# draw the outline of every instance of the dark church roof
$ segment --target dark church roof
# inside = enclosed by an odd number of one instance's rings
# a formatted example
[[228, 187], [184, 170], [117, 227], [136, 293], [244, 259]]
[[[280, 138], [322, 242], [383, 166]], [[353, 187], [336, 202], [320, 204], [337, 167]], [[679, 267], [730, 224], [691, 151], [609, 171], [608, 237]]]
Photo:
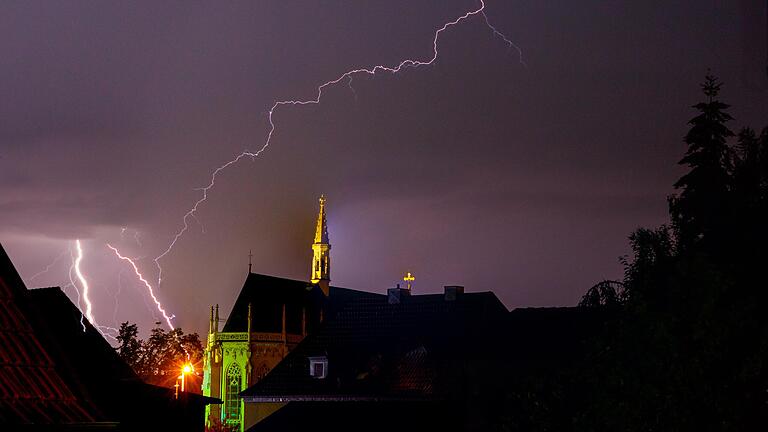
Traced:
[[58, 365], [43, 344], [42, 336], [34, 326], [35, 316], [28, 298], [26, 289], [5, 251], [0, 244], [0, 424], [36, 423], [41, 424], [80, 423], [91, 422], [99, 418], [94, 407], [77, 398], [72, 388], [66, 384], [59, 371]]
[[249, 273], [222, 331], [227, 332], [247, 332], [248, 303], [252, 304], [252, 332], [282, 332], [282, 306], [286, 306], [286, 325], [288, 333], [301, 334], [302, 308], [306, 312], [307, 332], [312, 330], [313, 323], [318, 323], [321, 308], [326, 318], [334, 315], [352, 300], [368, 298], [384, 298], [381, 295], [367, 292], [335, 287], [330, 287], [330, 294], [326, 300], [319, 287], [308, 282], [253, 273]]
[[[442, 295], [405, 296], [400, 303], [390, 304], [385, 297], [353, 300], [346, 308], [308, 337], [264, 378], [255, 385], [240, 394], [248, 401], [393, 400], [439, 399], [444, 386], [448, 386], [447, 364], [461, 357], [464, 352], [483, 348], [475, 345], [472, 341], [477, 332], [487, 328], [505, 316], [507, 311], [492, 292], [462, 294], [449, 301]], [[309, 358], [327, 357], [327, 377], [320, 380], [309, 375]]]

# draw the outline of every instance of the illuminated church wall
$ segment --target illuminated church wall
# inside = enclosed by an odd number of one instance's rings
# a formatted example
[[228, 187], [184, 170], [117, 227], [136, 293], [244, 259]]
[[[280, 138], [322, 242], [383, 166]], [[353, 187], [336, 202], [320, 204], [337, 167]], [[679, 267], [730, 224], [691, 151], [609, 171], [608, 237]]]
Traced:
[[325, 198], [321, 197], [315, 238], [312, 246], [313, 254], [311, 282], [295, 281], [250, 273], [223, 330], [219, 332], [219, 319], [218, 306], [211, 308], [209, 330], [204, 359], [204, 375], [202, 389], [204, 395], [221, 399], [222, 405], [209, 405], [206, 409], [206, 426], [215, 426], [218, 422], [244, 431], [279, 408], [283, 404], [244, 404], [237, 394], [256, 383], [281, 361], [323, 318], [324, 300], [329, 294], [330, 259], [325, 206]]

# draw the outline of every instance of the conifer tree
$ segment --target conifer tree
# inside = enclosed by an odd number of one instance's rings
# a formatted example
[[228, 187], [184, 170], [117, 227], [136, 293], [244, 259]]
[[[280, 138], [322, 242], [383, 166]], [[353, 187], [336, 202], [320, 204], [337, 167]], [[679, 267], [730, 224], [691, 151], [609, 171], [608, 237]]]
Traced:
[[711, 251], [716, 249], [721, 239], [717, 228], [723, 224], [728, 206], [732, 159], [727, 140], [735, 134], [725, 124], [733, 118], [725, 111], [730, 107], [718, 99], [722, 83], [714, 76], [708, 75], [701, 86], [707, 100], [693, 106], [699, 111], [698, 115], [689, 121], [691, 128], [685, 137], [685, 141], [688, 146], [687, 153], [678, 163], [689, 167], [689, 172], [680, 178], [673, 186], [680, 191], [678, 195], [670, 198], [670, 210], [674, 227], [678, 235], [679, 246], [684, 249], [701, 245], [705, 251]]

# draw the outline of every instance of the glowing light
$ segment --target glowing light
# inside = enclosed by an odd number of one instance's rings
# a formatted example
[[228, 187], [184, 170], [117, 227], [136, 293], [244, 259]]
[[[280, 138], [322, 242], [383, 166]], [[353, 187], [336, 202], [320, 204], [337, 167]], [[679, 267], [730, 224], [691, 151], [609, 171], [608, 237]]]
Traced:
[[325, 89], [346, 79], [349, 87], [354, 93], [354, 88], [351, 87], [353, 76], [366, 74], [373, 76], [378, 72], [388, 72], [396, 74], [406, 67], [418, 67], [431, 65], [438, 59], [438, 41], [442, 32], [476, 15], [481, 15], [486, 26], [491, 30], [493, 35], [501, 38], [508, 47], [516, 49], [519, 55], [520, 63], [524, 65], [521, 49], [495, 27], [490, 22], [485, 12], [486, 5], [484, 0], [480, 0], [479, 8], [467, 12], [455, 19], [444, 24], [435, 31], [432, 43], [432, 57], [425, 60], [405, 59], [395, 66], [377, 65], [372, 67], [353, 69], [345, 72], [336, 78], [319, 85], [316, 89], [315, 98], [303, 100], [283, 100], [274, 102], [269, 110], [267, 116], [270, 127], [263, 145], [256, 151], [245, 150], [226, 163], [216, 168], [211, 174], [209, 183], [205, 186], [198, 189], [203, 194], [184, 215], [182, 219], [182, 227], [177, 231], [166, 249], [159, 255], [154, 260], [158, 272], [157, 283], [159, 287], [162, 282], [163, 271], [160, 261], [172, 251], [178, 241], [189, 228], [189, 218], [196, 219], [196, 213], [200, 205], [207, 200], [209, 191], [215, 186], [216, 178], [223, 170], [245, 158], [256, 159], [268, 148], [276, 128], [273, 117], [276, 109], [283, 106], [316, 105], [320, 103]]
[[415, 281], [415, 277], [413, 276], [411, 272], [407, 272], [403, 279], [407, 284], [407, 289], [410, 290], [411, 290], [412, 286], [412, 282]]
[[75, 267], [76, 259], [74, 255], [70, 249], [70, 255], [72, 259], [72, 263], [69, 269], [68, 275], [70, 282], [67, 286], [72, 286], [77, 294], [77, 304], [78, 308], [81, 312], [80, 324], [81, 324], [83, 332], [87, 331], [84, 322], [84, 316], [82, 312], [81, 301], [81, 295], [76, 283], [75, 282], [73, 276], [73, 272]]
[[186, 363], [182, 368], [181, 374], [179, 377], [181, 380], [181, 391], [183, 392], [185, 391], [185, 387], [186, 375], [187, 375], [193, 372], [193, 367], [190, 363]]
[[[70, 254], [72, 261], [68, 274], [70, 283], [61, 288], [63, 289], [72, 286], [77, 294], [77, 305], [81, 313], [80, 323], [84, 332], [87, 330], [84, 321], [85, 317], [102, 336], [109, 338], [116, 341], [116, 336], [118, 329], [111, 327], [98, 324], [93, 315], [93, 307], [89, 297], [90, 286], [81, 268], [81, 264], [84, 256], [82, 244], [78, 238], [75, 242], [76, 257], [70, 249]], [[82, 313], [81, 299], [86, 307], [86, 312]], [[73, 272], [79, 282], [80, 289], [73, 276]]]
[[109, 244], [107, 245], [115, 254], [118, 258], [129, 263], [133, 269], [135, 274], [142, 283], [144, 284], [148, 291], [157, 308], [161, 313], [170, 329], [174, 331], [174, 327], [171, 321], [175, 316], [169, 316], [156, 296], [152, 286], [144, 277], [133, 260], [130, 258], [122, 255], [116, 248]]
[[80, 240], [77, 238], [76, 243], [77, 257], [74, 264], [74, 270], [80, 282], [82, 290], [82, 297], [86, 307], [85, 315], [92, 324], [96, 323], [92, 313], [92, 304], [89, 297], [89, 285], [80, 267], [83, 257], [83, 252]]

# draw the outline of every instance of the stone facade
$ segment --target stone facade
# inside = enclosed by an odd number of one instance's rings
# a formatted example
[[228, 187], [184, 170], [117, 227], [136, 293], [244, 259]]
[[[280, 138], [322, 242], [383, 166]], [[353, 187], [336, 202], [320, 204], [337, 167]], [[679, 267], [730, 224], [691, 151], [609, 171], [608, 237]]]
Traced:
[[306, 282], [289, 280], [251, 273], [249, 268], [248, 277], [223, 330], [219, 330], [219, 317], [218, 306], [211, 308], [209, 329], [204, 358], [204, 375], [202, 389], [203, 395], [222, 399], [222, 405], [211, 405], [206, 408], [206, 426], [211, 427], [221, 424], [242, 432], [279, 408], [281, 404], [244, 404], [239, 396], [240, 392], [255, 384], [279, 363], [306, 335], [308, 330], [314, 328], [322, 321], [330, 291], [330, 245], [328, 237], [325, 207], [325, 198], [321, 196], [315, 236], [312, 245], [313, 254], [311, 278]]

